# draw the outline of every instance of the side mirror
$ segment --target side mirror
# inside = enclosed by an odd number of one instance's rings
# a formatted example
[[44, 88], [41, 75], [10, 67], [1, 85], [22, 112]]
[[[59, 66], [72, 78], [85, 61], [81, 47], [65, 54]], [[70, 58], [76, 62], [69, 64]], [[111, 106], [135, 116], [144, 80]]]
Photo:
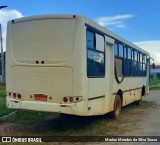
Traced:
[[152, 69], [155, 69], [155, 63], [152, 64]]

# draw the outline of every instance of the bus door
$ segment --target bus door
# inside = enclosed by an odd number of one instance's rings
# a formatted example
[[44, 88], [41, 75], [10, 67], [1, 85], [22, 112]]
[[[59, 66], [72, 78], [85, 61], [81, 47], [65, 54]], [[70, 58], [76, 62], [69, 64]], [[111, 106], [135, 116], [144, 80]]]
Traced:
[[105, 75], [105, 95], [104, 108], [104, 112], [108, 112], [112, 111], [113, 108], [112, 107], [113, 102], [111, 101], [113, 101], [112, 94], [113, 93], [112, 90], [113, 84], [112, 80], [113, 82], [114, 72], [114, 42], [115, 40], [109, 37], [105, 36], [105, 57], [106, 55], [105, 60], [106, 64], [105, 71], [106, 72]]

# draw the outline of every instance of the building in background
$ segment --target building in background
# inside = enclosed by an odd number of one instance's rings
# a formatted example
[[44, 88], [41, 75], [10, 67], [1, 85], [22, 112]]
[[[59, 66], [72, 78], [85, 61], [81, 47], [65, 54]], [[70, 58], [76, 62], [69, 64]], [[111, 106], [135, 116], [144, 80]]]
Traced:
[[159, 78], [157, 79], [160, 79], [160, 65], [156, 65], [154, 69], [152, 68], [150, 72], [150, 74], [151, 78], [155, 79]]

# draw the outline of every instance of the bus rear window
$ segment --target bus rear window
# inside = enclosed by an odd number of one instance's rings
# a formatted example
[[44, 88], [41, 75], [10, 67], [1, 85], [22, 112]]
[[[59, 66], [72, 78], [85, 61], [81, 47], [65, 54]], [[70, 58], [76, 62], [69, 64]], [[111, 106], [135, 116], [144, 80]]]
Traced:
[[76, 26], [76, 20], [74, 19], [41, 19], [43, 20], [21, 21], [23, 22], [13, 23], [11, 26], [12, 48], [14, 58], [18, 61], [23, 62], [27, 60], [66, 60], [70, 58], [72, 54], [74, 45]]

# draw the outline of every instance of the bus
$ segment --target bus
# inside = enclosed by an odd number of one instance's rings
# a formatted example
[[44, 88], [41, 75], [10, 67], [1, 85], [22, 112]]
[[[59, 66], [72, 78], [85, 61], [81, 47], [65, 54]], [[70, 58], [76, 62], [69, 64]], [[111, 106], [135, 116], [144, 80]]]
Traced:
[[149, 93], [149, 74], [150, 58], [149, 53], [98, 24], [84, 16], [76, 15], [42, 15], [38, 16], [32, 16], [15, 19], [8, 22], [7, 29], [6, 68], [6, 83], [7, 99], [6, 104], [8, 108], [60, 113], [81, 116], [88, 116], [103, 115], [110, 112], [114, 118], [118, 118], [122, 107], [133, 102], [139, 104], [142, 97]]

